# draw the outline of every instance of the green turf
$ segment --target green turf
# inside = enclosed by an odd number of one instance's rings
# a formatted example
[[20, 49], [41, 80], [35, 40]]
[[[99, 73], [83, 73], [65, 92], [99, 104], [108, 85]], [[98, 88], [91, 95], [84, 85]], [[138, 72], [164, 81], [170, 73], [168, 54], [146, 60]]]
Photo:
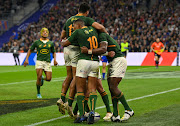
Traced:
[[[149, 66], [142, 67], [132, 66], [127, 69], [126, 77], [122, 81], [119, 87], [123, 92], [129, 104], [135, 112], [135, 115], [127, 123], [123, 123], [119, 124], [110, 122], [104, 122], [102, 118], [106, 113], [105, 108], [95, 110], [101, 115], [101, 120], [93, 125], [100, 125], [105, 126], [105, 125], [140, 126], [168, 126], [173, 125], [177, 126], [180, 125], [180, 90], [173, 91], [149, 97], [148, 95], [161, 92], [166, 91], [173, 89], [180, 88], [180, 67], [173, 67], [163, 66], [156, 70], [154, 66], [148, 67]], [[34, 66], [28, 66], [25, 68], [22, 66], [4, 66], [0, 68], [0, 77], [1, 75], [0, 84], [0, 110], [2, 109], [1, 102], [7, 100], [13, 100], [36, 99], [36, 88], [35, 84], [36, 78], [36, 74]], [[64, 116], [59, 113], [56, 103], [47, 104], [50, 106], [38, 105], [42, 103], [38, 103], [37, 108], [31, 107], [27, 108], [27, 110], [22, 109], [22, 111], [19, 110], [11, 113], [5, 114], [0, 116], [0, 125], [5, 126], [15, 126], [28, 125]], [[61, 90], [62, 81], [63, 81], [66, 75], [66, 70], [64, 66], [59, 66], [57, 67], [53, 67], [53, 78], [51, 82], [45, 82], [43, 87], [41, 88], [41, 92], [43, 99], [50, 99], [59, 98]], [[75, 125], [73, 124], [73, 120], [68, 117], [59, 119], [41, 124], [41, 125], [50, 126], [54, 125], [67, 126]], [[110, 100], [110, 94], [108, 90], [108, 86], [106, 80], [102, 80], [103, 86], [109, 95]], [[97, 107], [104, 106], [100, 95], [98, 95]], [[122, 116], [124, 111], [123, 106], [119, 104], [120, 115]], [[22, 104], [18, 103], [17, 105], [21, 106], [25, 109], [27, 104]], [[6, 106], [13, 110], [13, 105], [9, 104]], [[87, 125], [85, 122], [77, 125]], [[147, 97], [143, 97], [141, 96], [147, 96]], [[139, 99], [134, 99], [139, 97]]]

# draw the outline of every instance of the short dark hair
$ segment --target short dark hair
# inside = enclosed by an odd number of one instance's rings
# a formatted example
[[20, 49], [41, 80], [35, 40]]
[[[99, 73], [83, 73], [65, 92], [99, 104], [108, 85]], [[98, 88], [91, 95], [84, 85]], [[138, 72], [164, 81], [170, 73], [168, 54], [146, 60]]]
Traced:
[[78, 23], [82, 26], [86, 25], [85, 24], [85, 23], [82, 19], [78, 19], [73, 22], [74, 24], [77, 23]]
[[90, 10], [90, 7], [87, 3], [83, 2], [85, 3], [81, 3], [79, 7], [79, 11], [80, 13], [84, 13]]

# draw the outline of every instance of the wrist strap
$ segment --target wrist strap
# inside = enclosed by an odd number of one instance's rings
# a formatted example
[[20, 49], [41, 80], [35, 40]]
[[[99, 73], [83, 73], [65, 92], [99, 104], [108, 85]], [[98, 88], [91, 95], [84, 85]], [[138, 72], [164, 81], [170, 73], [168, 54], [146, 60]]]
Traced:
[[88, 50], [88, 54], [92, 54], [92, 50]]

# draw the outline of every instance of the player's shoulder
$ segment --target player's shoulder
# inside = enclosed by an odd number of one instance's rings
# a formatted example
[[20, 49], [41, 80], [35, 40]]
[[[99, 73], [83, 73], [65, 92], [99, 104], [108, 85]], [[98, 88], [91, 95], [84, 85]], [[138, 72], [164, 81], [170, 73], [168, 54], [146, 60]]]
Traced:
[[78, 19], [79, 19], [79, 17], [75, 15], [73, 16], [72, 16], [66, 21], [69, 22], [73, 22]]
[[109, 35], [104, 32], [99, 32], [99, 36], [106, 36]]
[[41, 42], [39, 38], [38, 40], [36, 40], [32, 43], [37, 43]]
[[50, 40], [47, 42], [53, 44], [53, 41]]

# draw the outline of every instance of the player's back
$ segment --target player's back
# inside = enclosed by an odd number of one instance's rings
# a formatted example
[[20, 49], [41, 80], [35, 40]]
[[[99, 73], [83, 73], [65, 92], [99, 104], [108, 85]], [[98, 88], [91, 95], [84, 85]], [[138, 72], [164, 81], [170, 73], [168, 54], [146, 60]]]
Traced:
[[[78, 29], [74, 32], [77, 32], [75, 33], [77, 37], [77, 41], [80, 47], [84, 47], [83, 46], [87, 47], [87, 48], [92, 50], [93, 49], [98, 48], [98, 44], [99, 45], [97, 40], [98, 36], [97, 30], [91, 26], [85, 26], [83, 27], [81, 28], [83, 29]], [[79, 59], [83, 59], [90, 60], [99, 61], [98, 55], [87, 54], [81, 53]]]
[[66, 22], [63, 29], [66, 31], [66, 36], [68, 39], [69, 35], [70, 37], [73, 31], [74, 31], [73, 26], [73, 22], [76, 20], [80, 19], [84, 21], [85, 25], [86, 26], [90, 26], [95, 22], [92, 18], [83, 16], [84, 15], [78, 14], [77, 15], [70, 17]]

